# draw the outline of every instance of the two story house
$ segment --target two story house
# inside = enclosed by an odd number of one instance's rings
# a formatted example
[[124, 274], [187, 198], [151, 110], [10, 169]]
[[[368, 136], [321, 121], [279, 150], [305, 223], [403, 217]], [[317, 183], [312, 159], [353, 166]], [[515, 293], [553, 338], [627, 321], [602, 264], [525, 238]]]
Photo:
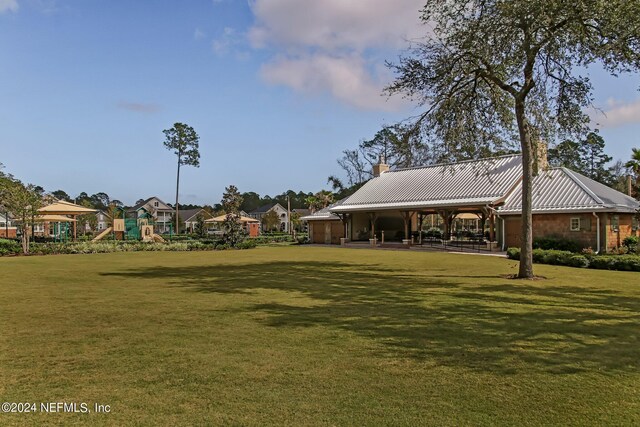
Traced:
[[135, 214], [138, 218], [148, 213], [154, 218], [156, 232], [160, 234], [168, 232], [173, 229], [171, 226], [174, 209], [156, 196], [141, 201], [127, 211], [128, 214]]

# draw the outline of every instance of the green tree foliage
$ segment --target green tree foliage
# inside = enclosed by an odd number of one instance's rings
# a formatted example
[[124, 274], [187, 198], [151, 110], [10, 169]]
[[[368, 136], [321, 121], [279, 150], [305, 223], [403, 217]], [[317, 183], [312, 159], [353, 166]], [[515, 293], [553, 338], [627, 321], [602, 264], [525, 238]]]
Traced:
[[518, 140], [523, 156], [521, 255], [518, 277], [533, 278], [532, 247], [532, 180], [538, 170], [539, 141], [554, 141], [561, 136], [580, 136], [586, 133], [589, 120], [584, 111], [590, 103], [592, 86], [588, 78], [578, 74], [579, 70], [597, 62], [612, 73], [637, 70], [640, 65], [640, 32], [637, 22], [640, 11], [640, 2], [624, 0], [468, 0], [450, 1], [428, 0], [421, 12], [421, 20], [430, 27], [423, 38], [391, 68], [397, 73], [396, 79], [387, 89], [388, 94], [404, 94], [426, 109], [410, 123], [438, 154], [442, 153], [452, 159], [482, 157], [497, 151], [514, 148], [512, 141]]
[[608, 185], [612, 185], [614, 179], [612, 171], [605, 166], [612, 161], [612, 157], [604, 153], [605, 145], [604, 139], [596, 132], [590, 132], [586, 137], [578, 142], [566, 140], [558, 144], [556, 147], [549, 149], [548, 154], [549, 164], [552, 166], [569, 168], [603, 184]]
[[69, 202], [73, 202], [73, 200], [65, 191], [61, 190], [58, 190], [51, 192], [51, 195], [57, 199], [60, 200]]
[[332, 204], [335, 200], [333, 193], [327, 190], [322, 190], [306, 198], [308, 208], [313, 212], [323, 209]]
[[262, 216], [261, 221], [263, 231], [270, 232], [279, 230], [280, 224], [280, 219], [276, 211], [270, 210]]
[[167, 150], [172, 150], [177, 157], [176, 199], [175, 206], [175, 222], [176, 230], [179, 230], [179, 193], [180, 169], [182, 165], [189, 166], [199, 167], [199, 161], [200, 157], [199, 148], [199, 136], [192, 127], [182, 123], [174, 123], [173, 127], [169, 129], [163, 130], [165, 137], [164, 145]]
[[625, 166], [630, 169], [630, 170], [634, 176], [634, 183], [632, 191], [635, 197], [640, 200], [640, 148], [632, 148], [632, 152], [631, 159], [625, 163]]
[[0, 171], [0, 204], [3, 208], [11, 213], [15, 219], [19, 221], [22, 231], [22, 247], [24, 255], [29, 253], [30, 228], [35, 224], [36, 212], [44, 205], [42, 195], [37, 187], [31, 184], [24, 184], [9, 174], [5, 174]]
[[205, 221], [205, 216], [201, 213], [200, 213], [196, 216], [196, 220], [194, 230], [195, 234], [199, 236], [200, 237], [206, 237], [207, 231], [207, 229]]
[[234, 247], [245, 239], [245, 234], [242, 225], [239, 221], [240, 214], [239, 216], [240, 207], [242, 204], [242, 197], [236, 186], [232, 185], [225, 188], [221, 202], [222, 208], [226, 214], [225, 219], [223, 222], [224, 236], [225, 241], [229, 246]]

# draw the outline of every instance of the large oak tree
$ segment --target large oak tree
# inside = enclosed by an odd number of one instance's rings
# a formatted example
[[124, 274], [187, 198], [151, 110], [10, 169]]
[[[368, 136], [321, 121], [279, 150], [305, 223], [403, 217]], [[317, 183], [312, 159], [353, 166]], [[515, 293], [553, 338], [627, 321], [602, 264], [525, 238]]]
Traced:
[[415, 120], [416, 128], [421, 129], [426, 139], [453, 157], [475, 157], [509, 148], [513, 141], [519, 141], [523, 162], [523, 182], [520, 278], [532, 278], [532, 181], [537, 171], [537, 159], [541, 142], [586, 135], [589, 121], [584, 109], [591, 104], [592, 86], [585, 72], [588, 66], [597, 63], [613, 74], [638, 70], [640, 62], [640, 0], [429, 0], [420, 14], [427, 30], [425, 38], [419, 41], [395, 64], [390, 64], [397, 74], [396, 80], [386, 89], [389, 94], [404, 94], [426, 108]]

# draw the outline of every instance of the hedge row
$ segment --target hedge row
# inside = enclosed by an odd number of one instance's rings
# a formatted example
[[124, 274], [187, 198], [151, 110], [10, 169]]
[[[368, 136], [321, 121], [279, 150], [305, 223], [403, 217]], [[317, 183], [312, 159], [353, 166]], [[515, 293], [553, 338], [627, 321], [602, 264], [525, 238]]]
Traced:
[[[611, 270], [630, 271], [640, 271], [640, 256], [634, 255], [608, 255], [578, 254], [567, 251], [551, 250], [533, 249], [533, 262], [544, 264], [569, 266], [573, 267]], [[520, 260], [520, 249], [511, 247], [507, 251], [508, 258], [516, 260]]]
[[[37, 255], [60, 254], [79, 254], [102, 253], [148, 251], [207, 251], [233, 249], [222, 242], [210, 242], [196, 241], [165, 243], [154, 243], [123, 241], [116, 242], [79, 242], [57, 243], [30, 243], [30, 253]], [[20, 244], [14, 241], [4, 239], [0, 239], [0, 256], [21, 254], [22, 250]], [[247, 240], [237, 245], [234, 249], [248, 249], [256, 247], [256, 243], [250, 240]]]

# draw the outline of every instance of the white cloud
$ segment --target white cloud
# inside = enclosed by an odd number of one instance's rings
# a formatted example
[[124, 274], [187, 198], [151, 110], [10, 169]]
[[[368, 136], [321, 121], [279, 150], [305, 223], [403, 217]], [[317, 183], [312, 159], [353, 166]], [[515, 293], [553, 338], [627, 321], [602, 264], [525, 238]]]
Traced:
[[405, 46], [405, 40], [418, 37], [424, 30], [419, 21], [419, 11], [424, 4], [424, 0], [404, 0], [401, 4], [395, 0], [333, 0], [311, 1], [287, 0], [255, 0], [252, 5], [252, 10], [256, 18], [256, 25], [248, 32], [249, 39], [256, 48], [272, 44], [291, 46], [314, 47], [330, 50], [343, 48], [360, 50], [372, 47], [390, 47], [399, 48]]
[[19, 8], [19, 6], [17, 0], [0, 0], [0, 13], [8, 12], [8, 11], [12, 12], [16, 12]]
[[219, 55], [226, 54], [231, 46], [237, 44], [238, 40], [236, 32], [233, 28], [229, 27], [225, 27], [222, 36], [212, 41], [212, 48], [215, 53]]
[[296, 91], [309, 94], [317, 94], [328, 93], [336, 99], [361, 109], [393, 111], [398, 109], [405, 102], [398, 98], [389, 99], [381, 94], [381, 89], [384, 85], [386, 70], [370, 71], [362, 57], [356, 54], [345, 56], [332, 56], [320, 53], [295, 57], [281, 56], [263, 66], [260, 73], [267, 83], [287, 86]]
[[250, 5], [255, 17], [255, 23], [246, 34], [253, 48], [271, 49], [277, 53], [262, 67], [261, 74], [267, 83], [284, 85], [301, 92], [328, 93], [334, 97], [357, 108], [391, 110], [407, 104], [393, 98], [387, 102], [385, 97], [381, 95], [383, 87], [393, 78], [384, 67], [384, 55], [396, 55], [399, 50], [407, 47], [407, 41], [420, 37], [425, 31], [419, 20], [419, 12], [425, 0], [404, 0], [401, 6], [395, 0], [325, 0], [312, 2], [295, 0], [254, 0]]
[[604, 111], [590, 111], [590, 115], [592, 122], [602, 128], [613, 128], [631, 124], [636, 124], [640, 123], [640, 99], [630, 102], [624, 102], [613, 99], [608, 99]]

